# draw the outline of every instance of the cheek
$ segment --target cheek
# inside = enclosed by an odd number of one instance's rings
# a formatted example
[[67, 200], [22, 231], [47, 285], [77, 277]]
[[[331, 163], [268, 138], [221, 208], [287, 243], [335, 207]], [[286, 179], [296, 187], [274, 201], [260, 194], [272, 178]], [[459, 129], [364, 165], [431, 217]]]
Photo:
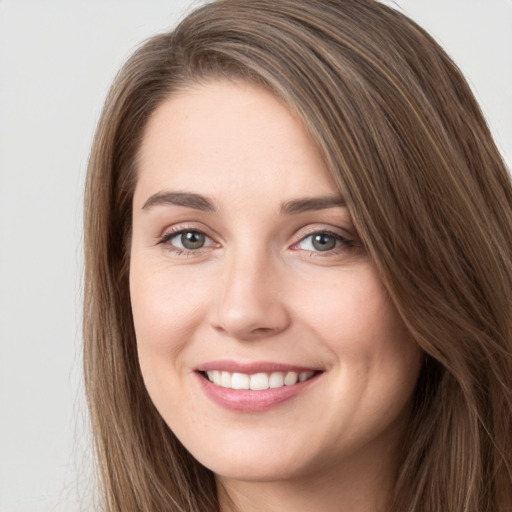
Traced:
[[205, 290], [198, 284], [201, 280], [193, 279], [180, 279], [180, 274], [171, 272], [168, 268], [162, 268], [162, 264], [158, 262], [153, 265], [136, 257], [132, 259], [130, 271], [130, 290], [132, 310], [140, 364], [144, 379], [149, 389], [151, 380], [162, 374], [169, 374], [168, 370], [180, 368], [181, 354], [192, 334], [204, 317]]
[[348, 270], [341, 272], [334, 278], [324, 281], [318, 280], [309, 287], [310, 293], [303, 295], [296, 305], [301, 311], [300, 316], [305, 319], [303, 329], [310, 329], [315, 337], [321, 339], [329, 352], [339, 379], [350, 389], [355, 401], [368, 397], [375, 405], [386, 404], [400, 397], [407, 401], [414, 388], [421, 363], [421, 351], [409, 334], [383, 286], [373, 265], [357, 267], [357, 272]]
[[[346, 276], [341, 287], [332, 287], [323, 303], [316, 306], [315, 327], [321, 335], [336, 362], [333, 369], [333, 380], [340, 391], [325, 407], [347, 411], [352, 420], [346, 431], [343, 426], [339, 428], [340, 435], [368, 440], [389, 428], [401, 431], [409, 409], [410, 400], [415, 388], [421, 365], [422, 353], [411, 337], [373, 269], [371, 271], [358, 273], [357, 279]], [[333, 424], [338, 425], [337, 420], [333, 418]]]
[[339, 350], [360, 353], [373, 353], [382, 347], [397, 344], [404, 338], [405, 328], [380, 281], [372, 265], [367, 265], [337, 273], [309, 283], [307, 287], [308, 292], [304, 293], [305, 286], [300, 294], [298, 290], [293, 294], [299, 298], [295, 305], [300, 317], [305, 318], [314, 330], [322, 334], [322, 338], [326, 340], [335, 352]]

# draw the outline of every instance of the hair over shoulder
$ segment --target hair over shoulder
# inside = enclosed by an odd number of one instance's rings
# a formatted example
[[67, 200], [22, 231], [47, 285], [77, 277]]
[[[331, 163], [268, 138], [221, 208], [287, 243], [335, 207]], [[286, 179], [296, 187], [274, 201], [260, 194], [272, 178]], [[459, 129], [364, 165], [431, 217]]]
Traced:
[[214, 477], [182, 447], [159, 415], [146, 392], [138, 364], [128, 282], [132, 198], [137, 176], [137, 156], [147, 121], [160, 103], [177, 91], [208, 80], [246, 80], [266, 88], [285, 102], [304, 124], [318, 146], [348, 206], [356, 228], [410, 334], [425, 354], [394, 492], [394, 510], [402, 512], [504, 512], [512, 510], [512, 188], [509, 174], [469, 87], [454, 63], [427, 33], [404, 15], [373, 0], [220, 0], [206, 4], [190, 14], [173, 31], [148, 39], [125, 64], [112, 85], [97, 130], [90, 158], [85, 199], [85, 293], [84, 330], [86, 387], [106, 511], [218, 511]]

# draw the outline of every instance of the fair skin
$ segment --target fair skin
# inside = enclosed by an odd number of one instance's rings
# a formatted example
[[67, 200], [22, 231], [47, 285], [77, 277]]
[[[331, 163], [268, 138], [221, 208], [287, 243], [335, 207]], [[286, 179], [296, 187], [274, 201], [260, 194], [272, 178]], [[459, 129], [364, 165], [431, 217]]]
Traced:
[[304, 127], [282, 102], [265, 90], [246, 83], [211, 81], [177, 92], [157, 109], [149, 121], [139, 156], [139, 173], [133, 201], [133, 233], [131, 246], [130, 289], [140, 364], [146, 387], [161, 416], [188, 450], [217, 476], [222, 512], [231, 510], [231, 501], [243, 512], [384, 511], [396, 468], [398, 450], [420, 365], [421, 353], [409, 337], [355, 231], [349, 213], [317, 149]]

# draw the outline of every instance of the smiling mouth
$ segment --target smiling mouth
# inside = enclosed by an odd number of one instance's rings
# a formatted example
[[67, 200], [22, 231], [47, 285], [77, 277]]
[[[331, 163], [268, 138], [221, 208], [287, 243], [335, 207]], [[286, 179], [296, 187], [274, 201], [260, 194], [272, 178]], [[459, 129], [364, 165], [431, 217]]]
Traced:
[[200, 372], [205, 378], [216, 385], [224, 388], [236, 390], [247, 390], [260, 391], [270, 389], [275, 389], [294, 385], [298, 383], [304, 382], [314, 377], [319, 372], [310, 370], [298, 372], [293, 371], [283, 372], [277, 371], [264, 373], [264, 372], [251, 374], [214, 370]]
[[314, 385], [325, 371], [320, 369], [269, 362], [240, 362], [225, 360], [227, 361], [213, 361], [206, 363], [195, 369], [195, 373], [205, 394], [215, 403], [228, 410], [245, 413], [259, 413], [275, 408], [301, 394]]

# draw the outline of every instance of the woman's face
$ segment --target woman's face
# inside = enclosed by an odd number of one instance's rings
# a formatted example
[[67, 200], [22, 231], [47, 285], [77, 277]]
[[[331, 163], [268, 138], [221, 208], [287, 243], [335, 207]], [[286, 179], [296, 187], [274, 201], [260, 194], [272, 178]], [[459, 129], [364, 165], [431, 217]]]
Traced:
[[419, 372], [420, 352], [407, 333], [355, 231], [347, 209], [314, 143], [296, 117], [275, 97], [261, 88], [240, 82], [210, 82], [176, 94], [161, 105], [149, 121], [140, 152], [139, 175], [133, 202], [133, 233], [131, 249], [130, 289], [140, 365], [147, 389], [158, 411], [182, 443], [201, 463], [223, 477], [247, 480], [288, 479], [336, 469], [341, 465], [362, 469], [391, 454], [403, 431], [409, 401]]

